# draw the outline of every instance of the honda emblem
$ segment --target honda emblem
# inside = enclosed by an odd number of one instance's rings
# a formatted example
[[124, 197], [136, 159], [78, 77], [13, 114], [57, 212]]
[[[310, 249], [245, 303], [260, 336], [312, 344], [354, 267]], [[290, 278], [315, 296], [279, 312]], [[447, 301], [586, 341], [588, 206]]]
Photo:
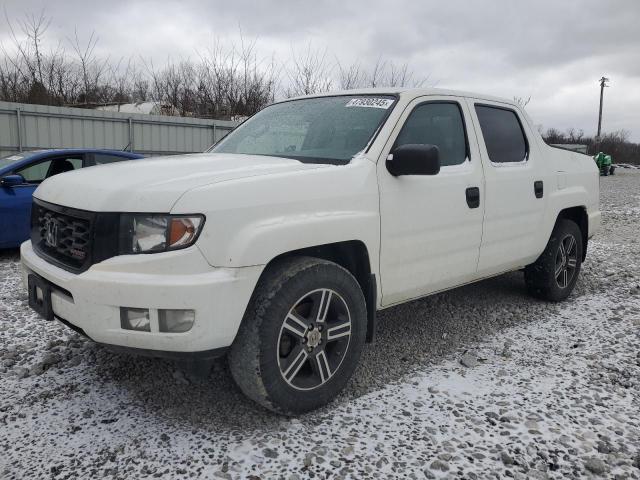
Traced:
[[57, 247], [58, 241], [58, 225], [56, 221], [50, 218], [45, 222], [45, 242], [48, 246], [53, 247]]

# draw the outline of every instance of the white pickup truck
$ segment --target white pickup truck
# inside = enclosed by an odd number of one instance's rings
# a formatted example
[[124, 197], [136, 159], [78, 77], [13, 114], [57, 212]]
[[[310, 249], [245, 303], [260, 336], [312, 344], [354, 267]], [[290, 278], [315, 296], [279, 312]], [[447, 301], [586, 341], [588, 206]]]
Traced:
[[530, 292], [554, 302], [566, 298], [574, 287], [591, 237], [600, 225], [598, 171], [591, 157], [547, 146], [524, 111], [511, 101], [480, 95], [435, 89], [371, 89], [300, 98], [273, 104], [255, 115], [204, 154], [167, 157], [101, 166], [53, 177], [40, 185], [34, 196], [31, 239], [20, 247], [30, 306], [47, 319], [56, 319], [99, 343], [144, 354], [204, 361], [227, 353], [232, 375], [243, 392], [261, 405], [284, 414], [297, 414], [325, 404], [344, 387], [356, 367], [365, 342], [373, 340], [377, 310], [514, 270], [522, 270]]

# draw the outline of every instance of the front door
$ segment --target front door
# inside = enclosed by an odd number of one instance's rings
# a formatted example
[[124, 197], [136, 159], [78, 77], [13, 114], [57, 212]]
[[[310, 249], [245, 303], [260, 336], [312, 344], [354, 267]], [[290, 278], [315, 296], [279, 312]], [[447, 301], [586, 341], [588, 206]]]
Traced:
[[6, 188], [0, 188], [0, 233], [0, 248], [16, 247], [30, 237], [30, 222], [32, 199], [32, 194], [40, 183], [51, 176], [82, 168], [84, 155], [80, 154], [69, 155], [41, 160], [20, 168], [13, 173], [22, 175], [25, 180], [24, 184]]
[[30, 234], [30, 225], [29, 220], [32, 197], [36, 185], [25, 184], [6, 187], [0, 187], [0, 248], [11, 248], [16, 247], [22, 242], [28, 238]]
[[[476, 274], [482, 235], [484, 204], [483, 173], [477, 143], [475, 139], [466, 102], [456, 97], [429, 97], [414, 100], [405, 110], [388, 143], [378, 164], [378, 177], [380, 189], [381, 241], [380, 265], [381, 271], [382, 305], [389, 305], [444, 289], [473, 280]], [[430, 144], [438, 146], [442, 169], [434, 176], [415, 175], [394, 177], [387, 171], [385, 163], [386, 157], [395, 147], [404, 144]]]

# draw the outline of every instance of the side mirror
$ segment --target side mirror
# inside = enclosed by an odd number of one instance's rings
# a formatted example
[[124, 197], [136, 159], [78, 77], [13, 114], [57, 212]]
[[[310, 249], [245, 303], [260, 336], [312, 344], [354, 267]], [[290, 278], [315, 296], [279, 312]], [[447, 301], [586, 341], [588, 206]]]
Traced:
[[25, 179], [22, 175], [18, 174], [11, 174], [13, 175], [8, 175], [0, 179], [0, 186], [5, 187], [12, 187], [17, 185], [21, 185], [26, 183]]
[[439, 173], [440, 169], [439, 150], [437, 146], [429, 144], [406, 144], [395, 148], [386, 160], [386, 166], [388, 170], [393, 176], [412, 175], [435, 175]]

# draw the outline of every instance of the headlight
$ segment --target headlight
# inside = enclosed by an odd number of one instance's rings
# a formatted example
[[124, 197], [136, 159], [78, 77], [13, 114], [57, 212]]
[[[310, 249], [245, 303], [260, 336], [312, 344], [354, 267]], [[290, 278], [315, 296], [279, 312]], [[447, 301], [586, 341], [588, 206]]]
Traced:
[[168, 251], [188, 247], [196, 241], [204, 223], [204, 215], [176, 215], [154, 214], [122, 214], [120, 220], [120, 254], [151, 253]]

